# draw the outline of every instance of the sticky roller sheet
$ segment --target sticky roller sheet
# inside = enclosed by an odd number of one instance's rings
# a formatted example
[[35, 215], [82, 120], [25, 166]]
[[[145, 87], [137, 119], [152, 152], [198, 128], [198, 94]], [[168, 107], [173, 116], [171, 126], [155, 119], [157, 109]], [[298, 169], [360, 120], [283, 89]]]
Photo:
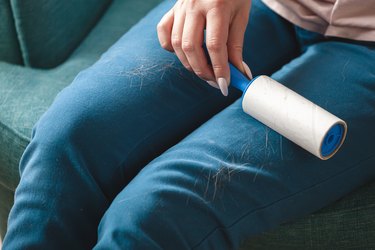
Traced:
[[242, 107], [244, 112], [248, 114], [306, 150], [323, 160], [331, 158], [339, 149], [344, 142], [347, 131], [347, 126], [344, 121], [315, 104], [271, 78], [263, 75], [257, 77], [250, 81], [240, 72], [234, 66], [230, 65], [231, 71], [231, 85], [243, 91]]

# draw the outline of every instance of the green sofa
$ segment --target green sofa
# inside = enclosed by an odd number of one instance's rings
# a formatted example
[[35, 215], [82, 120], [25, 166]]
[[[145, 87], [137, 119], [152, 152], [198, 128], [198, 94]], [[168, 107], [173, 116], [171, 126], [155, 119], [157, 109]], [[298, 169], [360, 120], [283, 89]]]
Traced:
[[[51, 104], [57, 93], [70, 83], [78, 72], [93, 64], [103, 52], [153, 7], [161, 0], [63, 0], [0, 0], [0, 233], [3, 238], [6, 231], [9, 211], [13, 203], [14, 192], [19, 180], [18, 164], [23, 151], [29, 142], [32, 126]], [[368, 249], [375, 248], [375, 183], [370, 183], [326, 208], [311, 215], [281, 226], [277, 229], [244, 242], [242, 249]]]

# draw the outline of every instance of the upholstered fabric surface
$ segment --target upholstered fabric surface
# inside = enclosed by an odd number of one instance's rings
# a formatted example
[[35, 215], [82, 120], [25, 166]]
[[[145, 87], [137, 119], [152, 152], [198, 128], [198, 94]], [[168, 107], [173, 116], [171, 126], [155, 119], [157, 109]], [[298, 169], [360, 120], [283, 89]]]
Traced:
[[83, 0], [81, 1], [67, 0], [62, 1], [58, 0], [41, 0], [33, 1], [11, 0], [11, 4], [15, 19], [16, 28], [17, 30], [25, 65], [38, 68], [51, 68], [59, 64], [66, 59], [68, 55], [72, 52], [83, 39], [101, 16], [110, 2], [110, 0]]
[[0, 61], [5, 61], [11, 63], [18, 64], [22, 64], [22, 59], [19, 44], [17, 38], [12, 12], [10, 6], [10, 0], [0, 0]]
[[0, 62], [0, 163], [0, 234], [4, 235], [6, 228], [6, 223], [10, 207], [13, 203], [13, 197], [14, 191], [19, 181], [18, 163], [31, 135], [31, 130], [34, 124], [50, 105], [57, 93], [71, 82], [77, 73], [95, 62], [100, 56], [108, 48], [155, 5], [162, 0], [148, 0], [147, 2], [135, 0], [116, 0], [110, 6], [99, 22], [82, 43], [74, 52], [67, 61], [55, 68], [50, 70], [44, 70], [28, 68], [9, 64], [4, 62]]
[[284, 224], [276, 230], [265, 233], [254, 239], [249, 240], [243, 243], [241, 250], [265, 250], [274, 249], [297, 250], [304, 249], [308, 250], [333, 249], [375, 249], [375, 181], [362, 187], [340, 200], [330, 206], [297, 221], [292, 223]]

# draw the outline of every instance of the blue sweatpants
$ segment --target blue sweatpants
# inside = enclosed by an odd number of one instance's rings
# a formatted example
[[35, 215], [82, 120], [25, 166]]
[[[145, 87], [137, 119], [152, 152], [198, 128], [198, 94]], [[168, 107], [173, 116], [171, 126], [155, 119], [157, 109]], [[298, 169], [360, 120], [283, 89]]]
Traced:
[[319, 209], [334, 201], [375, 177], [375, 44], [327, 38], [295, 27], [274, 13], [259, 1], [254, 0], [245, 41], [244, 57], [255, 75], [266, 74], [346, 121], [348, 125], [347, 139], [339, 152], [330, 160], [322, 161], [268, 128], [242, 111], [239, 91], [231, 88], [229, 97], [223, 97], [221, 93], [186, 70], [173, 54], [163, 50], [157, 41], [156, 24], [175, 1], [165, 1], [151, 12], [106, 52], [97, 63], [77, 76], [73, 83], [59, 94], [53, 104], [37, 123], [33, 131], [32, 139], [23, 156], [20, 165], [21, 180], [17, 189], [3, 249], [192, 249], [236, 249], [243, 240]]

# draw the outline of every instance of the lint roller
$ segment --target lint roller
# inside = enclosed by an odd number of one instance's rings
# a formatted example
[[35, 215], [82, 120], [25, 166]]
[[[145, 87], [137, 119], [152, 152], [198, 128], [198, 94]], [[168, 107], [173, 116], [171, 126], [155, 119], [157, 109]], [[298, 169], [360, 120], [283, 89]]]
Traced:
[[344, 121], [315, 104], [295, 92], [269, 77], [264, 75], [259, 76], [250, 81], [236, 68], [230, 64], [231, 76], [231, 85], [243, 92], [242, 102], [243, 111], [311, 153], [321, 159], [326, 160], [330, 158], [339, 150], [345, 139], [347, 131], [347, 126]]

